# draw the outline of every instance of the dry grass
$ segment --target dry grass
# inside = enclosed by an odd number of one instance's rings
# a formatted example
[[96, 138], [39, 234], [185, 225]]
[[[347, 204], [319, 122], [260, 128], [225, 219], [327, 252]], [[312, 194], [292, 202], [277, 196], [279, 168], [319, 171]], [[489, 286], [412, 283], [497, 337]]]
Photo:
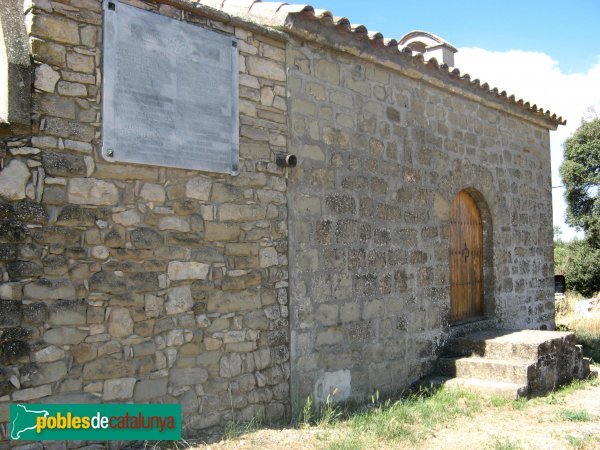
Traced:
[[567, 321], [574, 317], [575, 311], [575, 306], [577, 301], [581, 300], [581, 295], [571, 292], [567, 292], [563, 298], [555, 302], [556, 318], [557, 323], [563, 323], [563, 321]]
[[[575, 316], [575, 305], [581, 298], [574, 294], [568, 292], [565, 298], [556, 302], [556, 320], [557, 328], [567, 330], [574, 331], [576, 335], [576, 341], [583, 346], [584, 355], [591, 358], [596, 363], [600, 363], [600, 309], [596, 310], [590, 316], [582, 317]], [[595, 297], [600, 300], [600, 293]]]

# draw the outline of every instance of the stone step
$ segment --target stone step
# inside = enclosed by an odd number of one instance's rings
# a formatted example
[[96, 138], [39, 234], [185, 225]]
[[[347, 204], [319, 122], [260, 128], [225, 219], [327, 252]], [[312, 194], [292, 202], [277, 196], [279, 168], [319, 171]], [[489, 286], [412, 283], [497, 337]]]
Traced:
[[502, 397], [510, 399], [515, 399], [528, 396], [528, 387], [524, 384], [505, 382], [487, 380], [470, 378], [462, 378], [458, 377], [454, 378], [446, 377], [437, 375], [429, 377], [423, 383], [424, 386], [433, 387], [444, 386], [450, 389], [462, 389], [473, 392], [492, 397]]
[[521, 360], [504, 360], [476, 357], [440, 357], [437, 362], [437, 368], [436, 372], [440, 375], [462, 378], [472, 378], [520, 384], [528, 384], [532, 379], [535, 373], [535, 363], [531, 362], [525, 362]]
[[518, 331], [506, 330], [487, 330], [474, 333], [467, 336], [453, 338], [446, 349], [449, 354], [459, 356], [478, 356], [483, 358], [511, 360], [535, 361], [545, 356], [560, 353], [564, 350], [574, 346], [574, 332], [563, 332], [532, 330], [522, 330]]

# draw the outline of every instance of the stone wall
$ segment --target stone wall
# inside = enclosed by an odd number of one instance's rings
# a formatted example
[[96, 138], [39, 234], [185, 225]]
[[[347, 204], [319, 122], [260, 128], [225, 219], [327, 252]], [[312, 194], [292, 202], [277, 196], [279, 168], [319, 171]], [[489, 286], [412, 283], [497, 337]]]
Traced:
[[[126, 0], [131, 5], [236, 36], [240, 42], [240, 176], [231, 176], [149, 166], [108, 163], [101, 159], [102, 15], [100, 0], [32, 0], [24, 13], [34, 64], [31, 134], [5, 137], [0, 143], [0, 420], [0, 432], [6, 432], [10, 402], [175, 402], [183, 404], [185, 435], [234, 419], [283, 418], [310, 394], [319, 403], [336, 388], [335, 400], [361, 399], [376, 392], [398, 390], [428, 373], [449, 333], [449, 216], [451, 202], [460, 190], [468, 190], [477, 202], [484, 221], [485, 311], [489, 324], [509, 328], [553, 328], [552, 247], [549, 130], [561, 120], [539, 118], [536, 112], [463, 85], [411, 56], [392, 59], [384, 48], [357, 36], [336, 47], [348, 34], [311, 19], [305, 6], [290, 7], [296, 14], [260, 17], [283, 32], [187, 0], [160, 1]], [[298, 155], [299, 165], [289, 171], [274, 164], [277, 151]], [[244, 2], [233, 2], [229, 11], [242, 14]]]
[[485, 313], [493, 325], [509, 328], [553, 328], [551, 195], [549, 136], [547, 129], [444, 89], [441, 81], [436, 88], [410, 66], [394, 71], [343, 52], [292, 39], [287, 48], [290, 132], [290, 152], [298, 155], [299, 165], [291, 174], [289, 191], [290, 225], [290, 283], [292, 371], [292, 403], [302, 404], [310, 394], [320, 402], [336, 387], [336, 400], [361, 399], [379, 391], [395, 391], [427, 374], [449, 332], [449, 214], [451, 201], [464, 188], [477, 199], [485, 225]]
[[131, 5], [236, 36], [240, 42], [240, 175], [235, 177], [157, 167], [107, 163], [98, 156], [101, 143], [101, 91], [102, 13], [100, 0], [34, 0], [25, 12], [35, 69], [31, 136], [12, 136], [1, 142], [0, 204], [0, 420], [6, 433], [9, 402], [179, 402], [184, 408], [184, 435], [231, 419], [280, 418], [289, 414], [289, 370], [286, 171], [274, 165], [275, 153], [287, 148], [285, 45], [273, 32], [203, 17], [201, 10], [185, 11], [150, 1], [129, 0]]

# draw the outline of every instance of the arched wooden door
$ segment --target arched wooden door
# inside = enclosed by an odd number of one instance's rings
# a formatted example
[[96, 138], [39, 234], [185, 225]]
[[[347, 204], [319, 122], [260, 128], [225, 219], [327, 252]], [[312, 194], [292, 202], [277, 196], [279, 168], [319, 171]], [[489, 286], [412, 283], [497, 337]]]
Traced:
[[461, 191], [452, 202], [451, 210], [450, 243], [451, 321], [459, 321], [471, 319], [483, 316], [483, 230], [480, 212], [474, 199], [465, 191]]

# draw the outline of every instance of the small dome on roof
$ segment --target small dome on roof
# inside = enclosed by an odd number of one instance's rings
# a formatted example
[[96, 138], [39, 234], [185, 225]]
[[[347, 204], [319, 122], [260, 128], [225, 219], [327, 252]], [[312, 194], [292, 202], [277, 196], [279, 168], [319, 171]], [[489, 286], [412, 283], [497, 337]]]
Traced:
[[426, 61], [435, 58], [438, 63], [454, 67], [454, 54], [458, 50], [445, 40], [429, 32], [416, 30], [408, 33], [400, 39], [398, 43], [400, 47], [409, 47], [413, 52], [422, 53]]

